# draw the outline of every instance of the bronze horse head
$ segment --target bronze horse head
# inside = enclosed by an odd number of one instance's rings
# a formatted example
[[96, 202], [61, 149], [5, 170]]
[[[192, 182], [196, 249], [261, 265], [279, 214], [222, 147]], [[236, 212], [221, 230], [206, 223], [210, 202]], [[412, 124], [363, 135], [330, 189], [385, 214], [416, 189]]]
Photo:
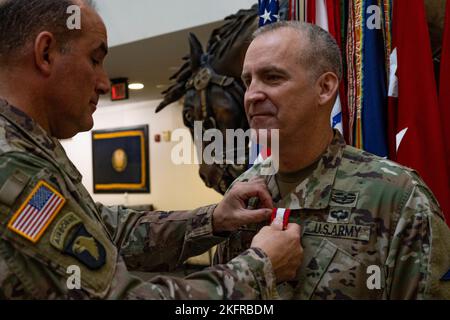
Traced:
[[[156, 109], [156, 113], [171, 103], [178, 100], [184, 96], [183, 121], [190, 130], [194, 139], [194, 123], [199, 120], [202, 124], [202, 130], [217, 129], [226, 137], [226, 129], [240, 129], [247, 130], [249, 127], [243, 104], [245, 88], [240, 78], [244, 57], [250, 41], [251, 35], [258, 26], [258, 15], [257, 4], [250, 9], [246, 10], [240, 10], [235, 14], [226, 17], [224, 25], [214, 30], [211, 35], [205, 53], [201, 44], [194, 34], [189, 34], [190, 54], [182, 59], [186, 60], [182, 67], [169, 79], [177, 82], [163, 92], [165, 98]], [[224, 156], [227, 155], [227, 161], [230, 154], [235, 161], [209, 164], [204, 163], [200, 164], [199, 173], [206, 186], [211, 187], [223, 195], [233, 181], [247, 169], [249, 161], [248, 143], [244, 149], [245, 159], [237, 159], [238, 149], [226, 150], [226, 138], [223, 143]], [[282, 0], [280, 7], [280, 16], [286, 16], [288, 0]], [[202, 142], [203, 149], [211, 142]], [[201, 150], [196, 151], [202, 155]]]

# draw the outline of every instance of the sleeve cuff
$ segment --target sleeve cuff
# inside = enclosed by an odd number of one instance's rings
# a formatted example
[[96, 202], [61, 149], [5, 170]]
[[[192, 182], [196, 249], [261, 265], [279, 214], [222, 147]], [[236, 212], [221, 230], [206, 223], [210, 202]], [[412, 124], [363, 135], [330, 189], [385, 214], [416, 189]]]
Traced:
[[195, 210], [197, 211], [192, 219], [190, 228], [187, 229], [186, 236], [187, 240], [202, 238], [213, 238], [220, 242], [228, 238], [231, 233], [227, 232], [214, 233], [213, 228], [213, 213], [218, 204], [202, 207]]
[[259, 248], [251, 247], [229, 262], [233, 264], [238, 263], [242, 265], [242, 267], [248, 268], [253, 279], [248, 279], [249, 282], [259, 294], [259, 298], [266, 300], [280, 299], [276, 287], [276, 280], [271, 261], [264, 251]]

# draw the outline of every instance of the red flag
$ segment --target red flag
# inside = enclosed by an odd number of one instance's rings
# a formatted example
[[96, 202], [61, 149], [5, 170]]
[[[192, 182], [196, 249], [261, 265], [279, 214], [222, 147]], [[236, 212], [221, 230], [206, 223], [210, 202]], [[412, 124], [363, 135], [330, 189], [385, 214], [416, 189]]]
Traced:
[[[396, 75], [398, 79], [398, 98], [395, 106], [390, 105], [390, 118], [391, 138], [395, 135], [396, 143], [396, 161], [417, 171], [436, 196], [449, 223], [450, 219], [450, 196], [443, 138], [443, 131], [441, 127], [438, 99], [434, 74], [430, 41], [423, 0], [395, 0], [393, 6], [392, 30], [393, 34], [393, 52], [397, 54], [397, 66]], [[393, 83], [390, 82], [390, 96], [395, 96], [392, 91]]]
[[443, 35], [443, 41], [441, 59], [440, 74], [439, 97], [439, 101], [442, 124], [444, 132], [444, 136], [446, 147], [447, 171], [450, 175], [450, 1], [447, 1], [445, 23], [445, 29]]
[[306, 7], [307, 11], [306, 16], [307, 22], [315, 24], [316, 20], [316, 0], [308, 0], [307, 3]]

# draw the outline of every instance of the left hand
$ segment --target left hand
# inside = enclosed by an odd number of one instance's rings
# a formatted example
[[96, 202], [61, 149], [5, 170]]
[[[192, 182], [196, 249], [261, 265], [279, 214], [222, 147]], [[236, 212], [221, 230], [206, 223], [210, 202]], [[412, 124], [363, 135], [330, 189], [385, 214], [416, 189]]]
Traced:
[[[236, 182], [224, 197], [213, 212], [213, 228], [214, 232], [233, 231], [246, 224], [261, 222], [270, 218], [273, 206], [272, 199], [265, 182], [262, 178], [254, 178], [247, 182]], [[259, 205], [260, 209], [250, 210], [246, 208], [246, 202], [253, 197], [259, 198]]]

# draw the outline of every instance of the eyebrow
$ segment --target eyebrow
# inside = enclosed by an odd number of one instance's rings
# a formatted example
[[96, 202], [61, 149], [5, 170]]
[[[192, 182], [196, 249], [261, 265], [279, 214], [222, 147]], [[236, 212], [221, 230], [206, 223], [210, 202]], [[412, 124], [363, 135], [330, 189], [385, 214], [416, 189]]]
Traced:
[[108, 48], [105, 42], [103, 42], [93, 51], [101, 51], [104, 55], [105, 57], [108, 53]]
[[[272, 72], [276, 72], [282, 74], [287, 75], [287, 74], [286, 70], [279, 68], [275, 66], [266, 66], [268, 67], [264, 67], [258, 70], [257, 71], [258, 74], [262, 74]], [[243, 72], [241, 76], [241, 79], [243, 79], [249, 76], [251, 74], [248, 72]]]

